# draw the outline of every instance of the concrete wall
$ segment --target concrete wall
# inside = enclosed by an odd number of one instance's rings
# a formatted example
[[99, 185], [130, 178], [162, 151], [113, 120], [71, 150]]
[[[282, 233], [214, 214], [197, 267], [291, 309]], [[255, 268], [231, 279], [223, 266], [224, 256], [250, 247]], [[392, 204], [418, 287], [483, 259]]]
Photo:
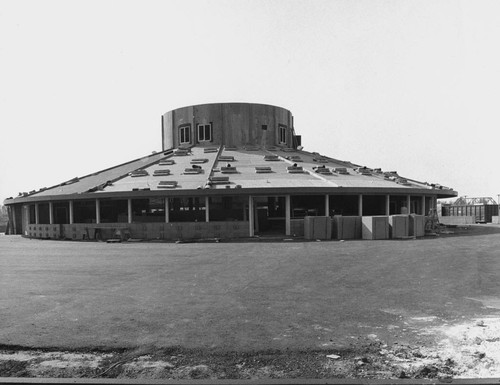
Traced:
[[473, 216], [441, 216], [439, 219], [440, 223], [446, 225], [458, 225], [471, 224], [475, 224], [477, 219]]
[[32, 238], [67, 239], [79, 240], [96, 239], [101, 239], [103, 240], [115, 237], [116, 230], [120, 230], [122, 236], [141, 239], [181, 240], [190, 239], [217, 238], [240, 238], [249, 236], [249, 221], [232, 221], [230, 222], [189, 222], [167, 223], [134, 223], [130, 224], [120, 223], [88, 224], [41, 225], [28, 225], [25, 235]]
[[[163, 150], [179, 146], [179, 126], [191, 124], [191, 145], [214, 146], [218, 145], [235, 146], [256, 145], [262, 147], [284, 145], [279, 143], [279, 135], [278, 126], [282, 125], [287, 127], [286, 147], [292, 147], [292, 129], [293, 122], [291, 112], [281, 107], [260, 104], [240, 103], [219, 103], [184, 107], [163, 114], [162, 136], [163, 140]], [[197, 124], [212, 124], [212, 141], [197, 143]], [[266, 130], [262, 129], [263, 124], [267, 126]]]

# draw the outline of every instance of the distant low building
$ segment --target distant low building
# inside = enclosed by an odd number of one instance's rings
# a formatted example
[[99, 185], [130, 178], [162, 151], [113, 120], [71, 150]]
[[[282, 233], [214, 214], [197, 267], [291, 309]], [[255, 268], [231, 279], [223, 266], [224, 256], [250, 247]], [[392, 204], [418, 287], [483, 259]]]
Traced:
[[303, 234], [304, 216], [371, 216], [413, 213], [424, 215], [431, 209], [436, 209], [436, 199], [454, 197], [458, 194], [451, 189], [440, 185], [417, 181], [400, 175], [395, 171], [386, 171], [336, 159], [326, 155], [303, 150], [300, 136], [295, 133], [292, 113], [284, 108], [268, 105], [244, 103], [219, 103], [190, 106], [173, 110], [162, 115], [162, 151], [117, 166], [69, 180], [52, 187], [20, 194], [3, 202], [10, 208], [12, 232], [35, 238], [58, 238], [81, 239], [103, 238], [125, 233], [134, 238], [173, 240], [177, 239], [224, 238], [275, 235], [291, 236]]
[[476, 223], [491, 223], [494, 216], [499, 216], [499, 207], [497, 202], [491, 197], [466, 197], [464, 196], [457, 199], [452, 203], [442, 205], [441, 210], [441, 215], [444, 217], [470, 217], [472, 218], [471, 222]]

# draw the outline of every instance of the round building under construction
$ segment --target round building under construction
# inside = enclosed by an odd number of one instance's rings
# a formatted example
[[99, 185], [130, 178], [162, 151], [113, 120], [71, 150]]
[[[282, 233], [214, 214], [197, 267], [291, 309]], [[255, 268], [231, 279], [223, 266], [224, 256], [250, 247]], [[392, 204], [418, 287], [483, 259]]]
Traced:
[[292, 112], [283, 108], [269, 105], [244, 103], [216, 103], [184, 107], [170, 111], [162, 116], [162, 151], [50, 187], [23, 193], [3, 201], [9, 210], [9, 233], [35, 238], [87, 240], [96, 239], [140, 239], [185, 240], [276, 236], [330, 239], [366, 238], [371, 239], [422, 235], [424, 215], [436, 208], [436, 199], [456, 197], [457, 193], [449, 188], [400, 176], [397, 172], [370, 168], [302, 149], [300, 136], [295, 134]]

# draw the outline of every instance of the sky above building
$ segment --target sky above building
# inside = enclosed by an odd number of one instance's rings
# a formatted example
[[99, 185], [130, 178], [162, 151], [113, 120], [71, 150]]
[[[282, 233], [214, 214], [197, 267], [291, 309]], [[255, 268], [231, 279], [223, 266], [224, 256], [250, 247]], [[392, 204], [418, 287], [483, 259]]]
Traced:
[[500, 113], [498, 106], [500, 83], [500, 1], [469, 0], [349, 1], [321, 0], [105, 1], [0, 1], [0, 200], [98, 171], [161, 150], [161, 114], [186, 105], [220, 102], [245, 102], [277, 105], [292, 111], [296, 133], [302, 136], [303, 149], [385, 171], [398, 171], [402, 176], [452, 187], [462, 196], [493, 196], [500, 194], [500, 180], [497, 176]]

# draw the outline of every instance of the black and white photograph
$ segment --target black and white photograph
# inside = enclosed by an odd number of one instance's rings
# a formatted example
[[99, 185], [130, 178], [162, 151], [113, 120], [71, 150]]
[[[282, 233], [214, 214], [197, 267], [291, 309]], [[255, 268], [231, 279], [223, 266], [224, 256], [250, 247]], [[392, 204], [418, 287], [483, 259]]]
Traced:
[[500, 2], [491, 0], [0, 0], [0, 383], [99, 384], [234, 384], [447, 383], [500, 382], [500, 182], [497, 171], [500, 135]]

